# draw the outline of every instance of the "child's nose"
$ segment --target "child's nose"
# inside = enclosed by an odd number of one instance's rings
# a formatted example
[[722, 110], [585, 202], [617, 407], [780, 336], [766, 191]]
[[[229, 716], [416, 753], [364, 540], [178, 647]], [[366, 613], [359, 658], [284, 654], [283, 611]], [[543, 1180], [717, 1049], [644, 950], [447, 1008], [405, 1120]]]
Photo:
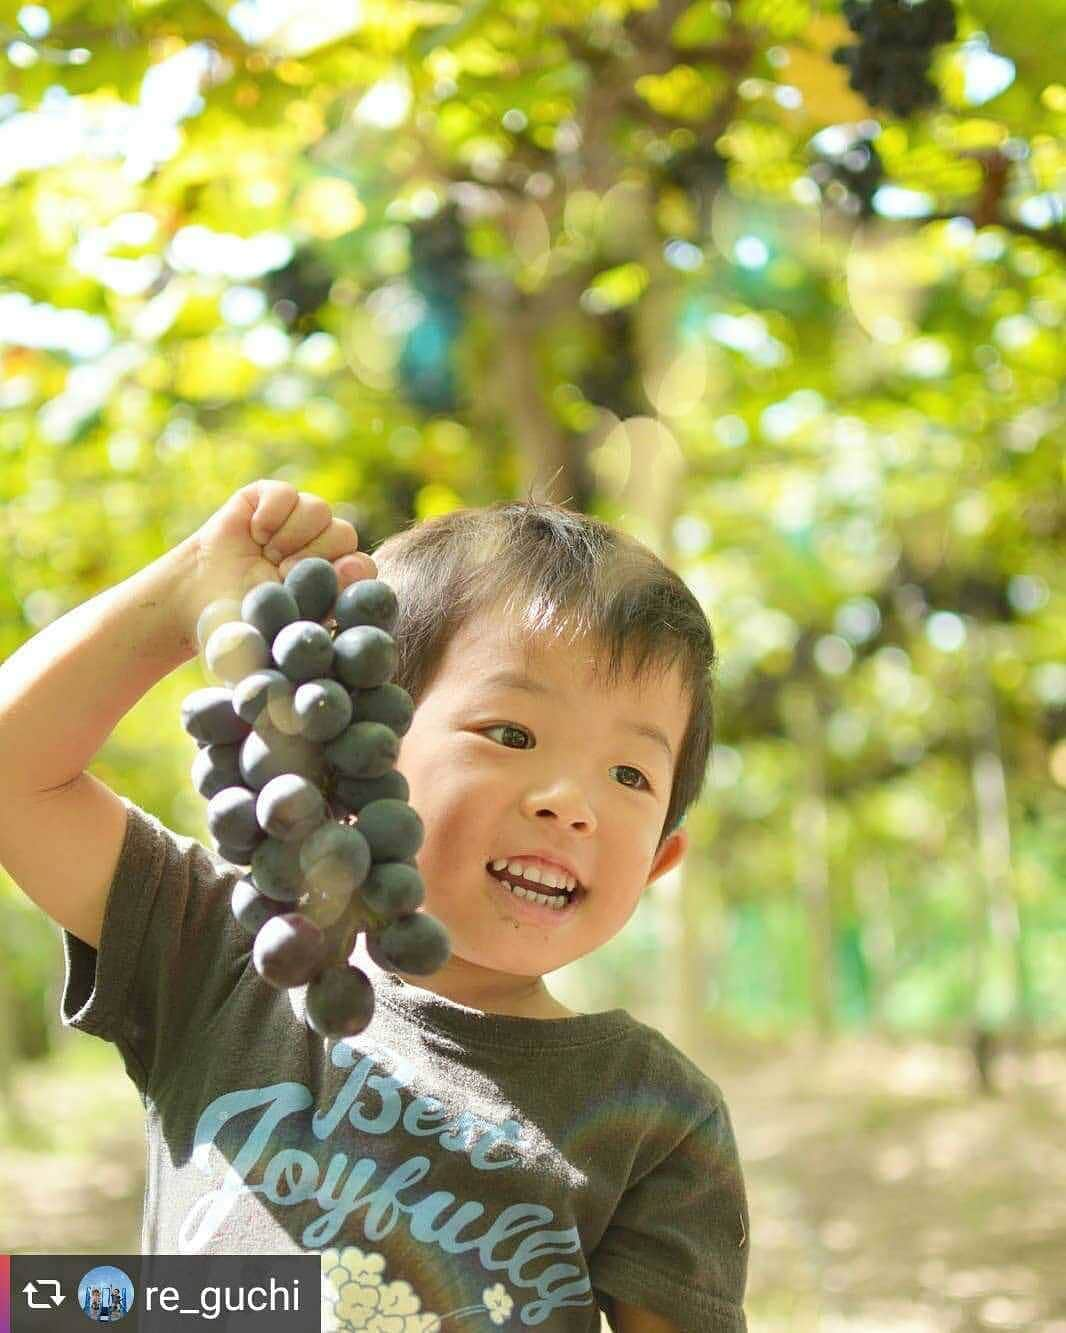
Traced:
[[541, 819], [554, 819], [578, 831], [591, 832], [596, 828], [596, 818], [591, 805], [578, 783], [566, 777], [549, 786], [544, 785], [528, 790], [522, 801], [523, 811], [531, 817]]

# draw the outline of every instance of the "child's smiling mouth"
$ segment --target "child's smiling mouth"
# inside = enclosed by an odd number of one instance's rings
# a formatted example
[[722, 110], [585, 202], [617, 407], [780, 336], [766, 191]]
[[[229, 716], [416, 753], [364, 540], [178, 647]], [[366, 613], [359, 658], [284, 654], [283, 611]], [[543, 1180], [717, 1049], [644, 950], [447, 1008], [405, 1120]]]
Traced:
[[506, 868], [494, 870], [492, 861], [486, 864], [486, 873], [494, 885], [494, 893], [506, 898], [508, 906], [521, 918], [541, 924], [553, 924], [570, 915], [587, 892], [578, 886], [572, 891], [545, 887], [544, 892], [536, 892], [533, 888], [522, 885], [520, 876], [508, 872]]

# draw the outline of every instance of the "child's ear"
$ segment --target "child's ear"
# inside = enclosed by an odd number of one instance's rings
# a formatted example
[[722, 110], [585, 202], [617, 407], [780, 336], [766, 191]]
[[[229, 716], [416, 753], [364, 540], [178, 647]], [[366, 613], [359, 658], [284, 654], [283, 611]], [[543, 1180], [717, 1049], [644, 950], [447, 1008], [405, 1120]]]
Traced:
[[688, 848], [689, 840], [687, 832], [683, 829], [677, 829], [666, 838], [657, 852], [651, 867], [647, 883], [650, 884], [668, 871], [674, 868], [681, 860]]

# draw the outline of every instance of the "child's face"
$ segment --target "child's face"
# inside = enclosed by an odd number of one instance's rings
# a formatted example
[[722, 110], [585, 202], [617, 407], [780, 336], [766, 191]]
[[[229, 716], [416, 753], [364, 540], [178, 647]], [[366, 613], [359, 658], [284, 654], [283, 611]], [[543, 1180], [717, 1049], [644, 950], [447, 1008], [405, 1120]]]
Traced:
[[[575, 961], [610, 940], [627, 923], [647, 885], [679, 861], [688, 840], [678, 829], [655, 851], [669, 802], [673, 772], [687, 720], [687, 703], [676, 672], [639, 690], [623, 678], [613, 692], [596, 686], [590, 678], [591, 647], [570, 648], [540, 641], [527, 658], [521, 642], [509, 634], [501, 616], [486, 613], [464, 625], [451, 643], [402, 743], [397, 765], [410, 784], [410, 802], [424, 820], [425, 839], [416, 859], [426, 887], [424, 910], [441, 920], [451, 936], [452, 958], [431, 978], [410, 980], [472, 1004], [531, 995], [531, 981]], [[568, 863], [585, 890], [570, 908], [550, 916], [513, 897], [486, 868], [493, 861], [536, 851]], [[542, 695], [489, 680], [502, 670], [529, 674], [551, 692]], [[626, 720], [655, 726], [666, 736], [673, 758], [654, 740], [624, 728]]]

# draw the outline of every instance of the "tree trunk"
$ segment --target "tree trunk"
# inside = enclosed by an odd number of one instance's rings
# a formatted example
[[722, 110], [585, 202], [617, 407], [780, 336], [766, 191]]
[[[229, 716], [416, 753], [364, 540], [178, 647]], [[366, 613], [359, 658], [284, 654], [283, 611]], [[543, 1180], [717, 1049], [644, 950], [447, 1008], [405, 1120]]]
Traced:
[[[493, 397], [516, 446], [520, 463], [519, 495], [533, 494], [536, 499], [564, 505], [584, 513], [590, 509], [594, 486], [587, 465], [585, 439], [567, 430], [555, 417], [545, 399], [540, 371], [539, 335], [558, 317], [558, 308], [573, 285], [573, 279], [567, 276], [554, 285], [530, 296], [519, 292], [510, 293], [504, 321], [506, 332], [499, 345], [500, 378]], [[573, 292], [575, 301], [580, 293], [579, 285]]]
[[792, 740], [805, 761], [806, 790], [797, 802], [793, 814], [793, 824], [797, 888], [805, 911], [808, 928], [811, 1006], [817, 1033], [822, 1038], [830, 1037], [834, 1029], [835, 968], [833, 946], [833, 926], [829, 887], [827, 827], [828, 815], [825, 798], [823, 753], [824, 731], [814, 688], [806, 684], [798, 684], [789, 691], [785, 713]]
[[880, 860], [867, 860], [856, 867], [855, 890], [860, 919], [861, 945], [871, 980], [871, 1025], [876, 1029], [884, 1030], [886, 1026], [885, 1011], [887, 996], [896, 973], [896, 941], [889, 876]]
[[[977, 862], [973, 967], [973, 1015], [972, 1050], [978, 1087], [985, 1093], [994, 1092], [993, 1060], [998, 1031], [1015, 1026], [1027, 1035], [1032, 1027], [1028, 979], [1019, 911], [1015, 893], [1008, 800], [995, 700], [986, 669], [986, 628], [972, 617], [968, 620], [970, 697], [975, 703], [975, 718], [971, 731], [973, 757], [971, 771], [977, 840]], [[1009, 992], [997, 999], [994, 992], [996, 972], [1008, 978]]]

